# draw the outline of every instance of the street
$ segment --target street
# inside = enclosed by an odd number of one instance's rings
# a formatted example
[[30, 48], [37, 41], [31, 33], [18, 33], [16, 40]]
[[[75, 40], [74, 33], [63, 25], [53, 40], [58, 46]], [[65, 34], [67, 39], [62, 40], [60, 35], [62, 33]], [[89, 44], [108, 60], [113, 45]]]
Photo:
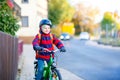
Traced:
[[60, 54], [58, 58], [59, 63], [58, 65], [62, 68], [66, 69], [72, 72], [78, 76], [81, 77], [86, 80], [120, 80], [120, 75], [119, 77], [120, 71], [120, 62], [119, 64], [120, 58], [120, 48], [114, 47], [109, 46], [99, 45], [98, 44], [91, 41], [81, 41], [77, 39], [73, 39], [69, 41], [63, 41], [63, 43], [64, 43], [67, 50], [67, 52], [65, 53]]
[[[120, 75], [119, 77], [120, 71], [120, 62], [119, 64], [120, 58], [120, 48], [116, 47], [106, 46], [102, 45], [98, 45], [98, 44], [92, 41], [81, 41], [78, 39], [72, 39], [68, 41], [63, 41], [64, 44], [67, 50], [67, 52], [63, 53], [57, 52], [56, 54], [57, 58], [56, 56], [55, 61], [56, 59], [58, 70], [59, 68], [62, 74], [63, 78], [66, 78], [63, 80], [72, 80], [76, 78], [76, 80], [120, 80]], [[33, 80], [34, 76], [33, 64], [34, 58], [35, 55], [31, 45], [25, 45], [24, 48], [24, 62], [20, 78], [20, 80]]]

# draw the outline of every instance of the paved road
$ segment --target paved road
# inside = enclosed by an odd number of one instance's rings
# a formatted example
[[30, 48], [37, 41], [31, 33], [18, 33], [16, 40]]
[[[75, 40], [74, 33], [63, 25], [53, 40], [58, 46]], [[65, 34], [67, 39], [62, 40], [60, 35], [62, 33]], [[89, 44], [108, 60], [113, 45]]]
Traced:
[[[34, 67], [33, 63], [35, 59], [34, 58], [35, 55], [31, 45], [24, 45], [24, 51], [22, 57], [21, 55], [21, 60], [19, 62], [19, 68], [22, 69], [21, 72], [20, 77], [19, 75], [18, 80], [35, 80], [33, 79], [34, 77], [34, 68], [32, 67]], [[66, 70], [62, 68], [58, 68], [60, 71], [62, 75], [63, 80], [84, 80], [82, 79], [81, 78]]]
[[69, 41], [64, 41], [65, 46], [67, 50], [66, 54], [61, 55], [61, 53], [59, 57], [58, 56], [59, 66], [72, 72], [78, 76], [81, 77], [86, 80], [120, 80], [120, 61], [119, 63], [120, 59], [120, 47], [115, 47], [109, 46], [99, 45], [91, 41], [77, 40], [73, 39]]

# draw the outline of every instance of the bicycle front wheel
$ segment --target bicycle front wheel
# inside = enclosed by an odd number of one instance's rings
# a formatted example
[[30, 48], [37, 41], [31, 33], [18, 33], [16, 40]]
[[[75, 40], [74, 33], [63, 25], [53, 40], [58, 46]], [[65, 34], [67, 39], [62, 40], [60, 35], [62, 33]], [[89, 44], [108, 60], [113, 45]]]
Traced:
[[62, 78], [60, 73], [55, 67], [52, 71], [52, 80], [62, 80]]

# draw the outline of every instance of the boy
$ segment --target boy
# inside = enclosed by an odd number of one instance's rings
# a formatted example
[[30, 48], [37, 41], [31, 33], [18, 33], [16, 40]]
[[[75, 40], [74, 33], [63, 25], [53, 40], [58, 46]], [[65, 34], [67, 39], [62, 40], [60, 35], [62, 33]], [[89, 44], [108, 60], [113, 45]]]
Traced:
[[46, 52], [48, 52], [54, 50], [54, 48], [53, 44], [62, 52], [66, 52], [66, 50], [64, 46], [61, 41], [57, 38], [56, 39], [55, 35], [51, 34], [51, 30], [52, 24], [50, 20], [48, 19], [42, 19], [40, 22], [39, 26], [40, 30], [39, 29], [39, 34], [37, 34], [32, 43], [33, 44], [33, 48], [36, 52], [39, 51], [39, 53], [36, 53], [36, 58], [38, 61], [38, 72], [36, 76], [36, 80], [42, 80], [42, 75], [44, 67], [44, 60], [49, 61], [50, 57], [50, 54]]

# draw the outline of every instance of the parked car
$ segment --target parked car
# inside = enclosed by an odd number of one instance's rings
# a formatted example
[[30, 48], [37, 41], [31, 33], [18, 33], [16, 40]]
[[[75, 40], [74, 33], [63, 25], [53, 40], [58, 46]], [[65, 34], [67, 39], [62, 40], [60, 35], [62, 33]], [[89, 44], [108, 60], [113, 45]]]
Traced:
[[88, 32], [81, 32], [79, 37], [81, 41], [82, 40], [89, 40], [90, 38], [90, 36]]
[[67, 33], [63, 33], [60, 35], [60, 39], [63, 40], [68, 40], [72, 37]]

